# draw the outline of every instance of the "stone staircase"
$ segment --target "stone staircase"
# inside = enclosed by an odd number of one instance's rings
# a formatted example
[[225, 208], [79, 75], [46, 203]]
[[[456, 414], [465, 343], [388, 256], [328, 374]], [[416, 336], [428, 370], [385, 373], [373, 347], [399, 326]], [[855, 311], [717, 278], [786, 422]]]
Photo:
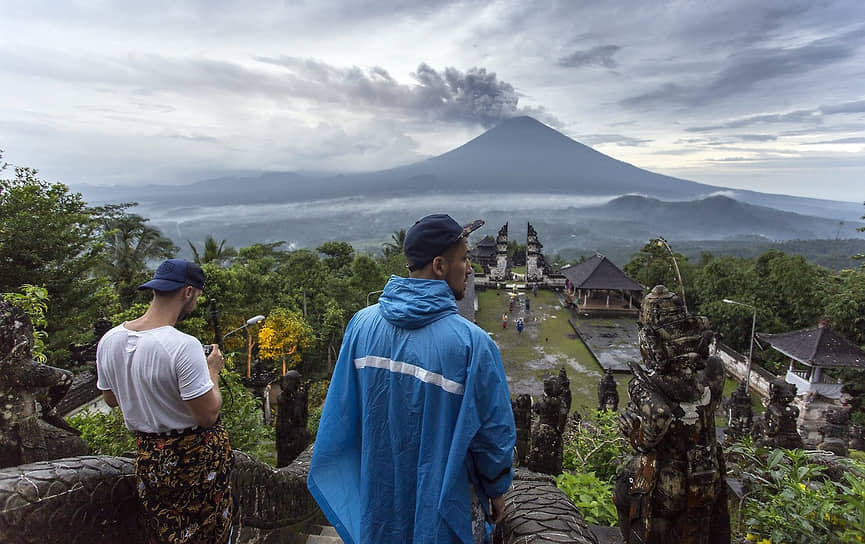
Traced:
[[330, 526], [322, 526], [318, 528], [319, 530], [319, 534], [310, 534], [306, 540], [306, 544], [343, 544], [343, 542], [334, 528]]

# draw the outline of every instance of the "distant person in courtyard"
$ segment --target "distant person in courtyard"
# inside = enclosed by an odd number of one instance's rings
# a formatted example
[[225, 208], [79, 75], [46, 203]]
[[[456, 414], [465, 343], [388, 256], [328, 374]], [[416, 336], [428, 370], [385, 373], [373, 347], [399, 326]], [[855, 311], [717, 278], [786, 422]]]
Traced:
[[138, 288], [153, 290], [153, 298], [147, 311], [139, 318], [123, 323], [107, 332], [99, 342], [97, 350], [98, 387], [109, 406], [120, 406], [126, 427], [137, 435], [135, 476], [149, 542], [158, 543], [194, 542], [226, 543], [231, 535], [234, 506], [230, 489], [230, 474], [233, 458], [227, 433], [219, 421], [222, 398], [216, 383], [225, 360], [215, 344], [207, 358], [198, 339], [174, 329], [175, 324], [192, 313], [205, 285], [204, 273], [198, 264], [179, 259], [170, 259], [160, 264], [151, 280]]
[[409, 278], [391, 276], [377, 304], [358, 311], [347, 327], [321, 417], [307, 484], [320, 507], [346, 543], [483, 543], [488, 536], [488, 520], [498, 524], [504, 516], [504, 493], [510, 488], [516, 435], [508, 387], [499, 351], [487, 333], [458, 314], [456, 301], [464, 298], [469, 267], [467, 236], [484, 222], [478, 221], [464, 227], [444, 213], [421, 218], [405, 235], [404, 250], [409, 269]]
[[502, 315], [502, 319], [503, 329], [506, 329], [508, 321], [508, 315], [507, 313], [503, 313]]

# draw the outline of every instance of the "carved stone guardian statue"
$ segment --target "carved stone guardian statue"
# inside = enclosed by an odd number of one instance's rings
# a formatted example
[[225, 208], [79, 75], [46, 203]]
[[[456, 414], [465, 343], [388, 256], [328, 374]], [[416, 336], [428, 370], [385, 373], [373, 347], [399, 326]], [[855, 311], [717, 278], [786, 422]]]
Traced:
[[515, 400], [512, 400], [512, 408], [514, 416], [516, 431], [516, 456], [517, 466], [526, 466], [530, 449], [532, 410], [532, 400], [530, 395], [526, 394], [519, 394]]
[[606, 369], [604, 376], [597, 386], [598, 400], [598, 411], [618, 411], [619, 395], [615, 378], [611, 369]]
[[113, 326], [112, 322], [106, 318], [102, 317], [95, 322], [93, 332], [93, 336], [90, 341], [84, 344], [70, 344], [69, 348], [72, 359], [81, 364], [93, 364], [96, 360], [96, 351], [99, 341], [105, 333], [109, 331]]
[[306, 447], [309, 440], [309, 432], [307, 428], [308, 414], [308, 392], [301, 382], [301, 375], [295, 370], [289, 370], [281, 379], [280, 385], [282, 390], [277, 400], [279, 408], [276, 427], [277, 467], [288, 466]]
[[791, 404], [795, 398], [796, 392], [796, 386], [776, 377], [770, 384], [770, 400], [762, 418], [755, 426], [755, 441], [758, 446], [777, 448], [794, 449], [803, 447], [803, 441], [796, 426], [799, 413], [799, 409]]
[[568, 415], [570, 412], [572, 401], [572, 395], [570, 387], [570, 382], [564, 365], [560, 370], [558, 376], [560, 391], [561, 406], [560, 409], [561, 414], [560, 423], [560, 429], [563, 431], [566, 424]]
[[849, 448], [861, 451], [865, 450], [865, 425], [859, 424], [852, 424], [850, 428], [849, 439]]
[[753, 423], [753, 412], [751, 404], [751, 399], [744, 381], [740, 386], [735, 389], [730, 398], [729, 409], [728, 426], [726, 433], [725, 442], [730, 443], [747, 435], [751, 434]]
[[557, 475], [562, 472], [563, 456], [562, 430], [559, 426], [561, 414], [560, 385], [558, 377], [549, 375], [544, 381], [544, 396], [533, 404], [533, 412], [539, 417], [532, 430], [531, 450], [528, 457], [528, 468], [535, 472]]
[[641, 309], [638, 338], [641, 355], [648, 371], [632, 362], [633, 378], [629, 384], [630, 399], [620, 421], [620, 429], [634, 450], [617, 475], [614, 497], [624, 542], [647, 544], [677, 543], [686, 544], [717, 544], [730, 542], [730, 526], [727, 506], [724, 459], [715, 435], [714, 412], [720, 402], [724, 381], [723, 363], [716, 357], [709, 357], [708, 350], [713, 334], [705, 317], [688, 315], [679, 297], [662, 286], [656, 286], [644, 299]]
[[822, 442], [818, 445], [818, 449], [826, 451], [830, 451], [840, 456], [848, 456], [849, 411], [845, 409], [839, 409], [831, 408], [825, 411], [824, 415], [826, 422], [822, 430], [823, 436]]
[[77, 431], [53, 413], [53, 408], [65, 394], [72, 382], [71, 372], [39, 363], [32, 359], [33, 331], [31, 321], [23, 310], [0, 298], [0, 468], [70, 456], [85, 455], [90, 451]]

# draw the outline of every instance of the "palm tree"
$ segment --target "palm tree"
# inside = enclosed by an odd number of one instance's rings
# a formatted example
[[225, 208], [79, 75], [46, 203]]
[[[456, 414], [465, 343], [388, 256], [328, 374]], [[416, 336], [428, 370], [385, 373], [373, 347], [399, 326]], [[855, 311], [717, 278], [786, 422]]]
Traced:
[[399, 231], [395, 231], [391, 234], [392, 242], [387, 242], [382, 244], [383, 250], [385, 257], [389, 257], [400, 254], [402, 253], [406, 235], [405, 229], [400, 229]]
[[191, 241], [187, 240], [194, 256], [194, 261], [198, 264], [213, 263], [220, 264], [237, 255], [237, 251], [232, 246], [225, 246], [227, 240], [223, 239], [218, 245], [213, 236], [209, 235], [205, 238], [203, 253], [200, 253]]
[[149, 261], [160, 260], [172, 257], [178, 249], [170, 239], [162, 235], [161, 231], [146, 224], [148, 219], [136, 214], [121, 212], [103, 219], [103, 260], [96, 270], [111, 278], [117, 287], [122, 299], [129, 304], [134, 296], [134, 287], [147, 275], [147, 265]]

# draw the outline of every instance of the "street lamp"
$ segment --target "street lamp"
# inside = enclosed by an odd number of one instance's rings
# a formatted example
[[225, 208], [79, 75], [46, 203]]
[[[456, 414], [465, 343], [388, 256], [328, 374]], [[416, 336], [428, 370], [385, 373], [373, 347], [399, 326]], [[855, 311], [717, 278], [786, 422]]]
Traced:
[[376, 290], [378, 291], [373, 291], [368, 293], [366, 297], [366, 306], [369, 306], [370, 304], [369, 300], [370, 296], [374, 294], [378, 294], [383, 293], [383, 290]]
[[755, 331], [756, 317], [756, 308], [755, 306], [735, 301], [726, 298], [722, 300], [725, 303], [737, 305], [752, 309], [753, 311], [752, 326], [749, 353], [745, 381], [747, 391], [750, 387], [750, 377], [752, 362], [753, 348]]
[[686, 315], [687, 313], [687, 306], [684, 285], [674, 253], [666, 240], [662, 237], [659, 237], [654, 240], [658, 246], [666, 248], [666, 249], [670, 254], [679, 283], [681, 291], [681, 298]]
[[233, 330], [227, 333], [223, 336], [223, 340], [232, 334], [245, 329], [250, 326], [259, 322], [265, 319], [265, 316], [261, 315], [257, 315], [247, 320], [244, 325]]
[[249, 378], [251, 373], [251, 354], [252, 342], [251, 337], [248, 331], [248, 327], [265, 319], [265, 316], [261, 315], [257, 315], [247, 320], [245, 324], [227, 333], [223, 337], [223, 341], [230, 335], [242, 330], [246, 332], [248, 346], [247, 347], [247, 378]]

